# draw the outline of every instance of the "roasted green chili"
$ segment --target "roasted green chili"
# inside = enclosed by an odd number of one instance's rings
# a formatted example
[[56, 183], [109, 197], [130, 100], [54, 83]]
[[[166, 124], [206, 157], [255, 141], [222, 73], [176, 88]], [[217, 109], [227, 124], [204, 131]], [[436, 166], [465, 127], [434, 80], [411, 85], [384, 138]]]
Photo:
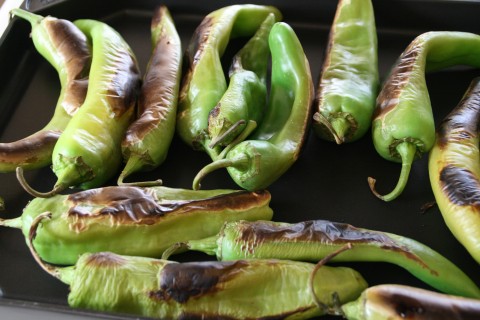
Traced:
[[[169, 148], [174, 135], [179, 87], [181, 75], [182, 51], [180, 38], [175, 27], [174, 22], [166, 6], [160, 6], [155, 10], [151, 25], [152, 43], [153, 49], [144, 78], [138, 102], [139, 117], [130, 125], [122, 142], [122, 152], [126, 165], [118, 179], [118, 184], [124, 184], [123, 180], [132, 173], [141, 170], [150, 170], [159, 166], [166, 159]], [[158, 184], [162, 181], [154, 181], [150, 183]]]
[[220, 168], [227, 167], [229, 174], [240, 187], [249, 190], [257, 190], [265, 188], [275, 181], [292, 166], [298, 158], [307, 134], [313, 99], [313, 85], [309, 63], [306, 57], [302, 46], [293, 29], [287, 23], [279, 22], [273, 26], [269, 35], [269, 44], [272, 60], [271, 87], [268, 107], [263, 120], [255, 131], [248, 139], [229, 148], [224, 150], [224, 156], [203, 168], [194, 179], [193, 188], [198, 190], [202, 178], [212, 171]]
[[373, 6], [370, 0], [363, 0], [349, 1], [339, 0], [335, 17], [330, 32], [328, 45], [316, 96], [313, 127], [318, 136], [327, 140], [335, 140], [338, 144], [354, 141], [364, 136], [370, 127], [371, 119], [375, 106], [375, 101], [379, 88], [378, 58], [377, 47], [377, 36]]
[[18, 141], [7, 143], [0, 143], [0, 172], [13, 172], [18, 166], [27, 169], [35, 169], [51, 165], [53, 148], [59, 137], [72, 117], [83, 102], [87, 91], [88, 75], [91, 59], [91, 53], [85, 35], [70, 21], [53, 17], [44, 17], [15, 7], [11, 13], [28, 21], [31, 25], [31, 38], [36, 49], [56, 70], [60, 81], [61, 89], [52, 119], [42, 129]]
[[436, 141], [429, 155], [429, 175], [432, 188], [436, 201], [447, 226], [460, 243], [464, 246], [476, 261], [480, 263], [480, 206], [480, 161], [479, 140], [480, 110], [480, 78], [476, 78], [471, 84], [460, 102], [441, 123], [437, 131]]
[[358, 299], [341, 306], [344, 318], [351, 320], [401, 320], [408, 319], [425, 320], [430, 319], [441, 320], [464, 319], [480, 319], [480, 300], [443, 294], [422, 289], [408, 286], [388, 284], [389, 285], [378, 285], [366, 289]]
[[231, 38], [252, 36], [271, 12], [274, 14], [277, 21], [281, 19], [281, 13], [275, 7], [246, 4], [223, 7], [207, 15], [195, 31], [187, 48], [186, 57], [188, 67], [181, 86], [178, 105], [177, 132], [184, 141], [195, 149], [204, 150], [214, 157], [218, 154], [218, 150], [209, 147], [208, 130], [208, 120], [209, 114], [225, 93], [227, 85], [221, 61], [222, 56]]
[[122, 159], [121, 152], [121, 142], [128, 126], [132, 120], [140, 79], [137, 61], [131, 49], [118, 32], [103, 22], [92, 20], [76, 20], [75, 25], [85, 34], [92, 43], [92, 63], [89, 75], [89, 85], [85, 102], [68, 124], [55, 146], [52, 157], [52, 168], [58, 179], [52, 191], [45, 193], [38, 192], [29, 187], [23, 179], [21, 168], [17, 168], [19, 179], [26, 190], [34, 196], [43, 197], [51, 196], [69, 187], [77, 187], [85, 189], [100, 186], [113, 177], [119, 171]]
[[23, 233], [27, 236], [33, 220], [42, 213], [49, 212], [52, 218], [42, 224], [35, 242], [36, 249], [43, 260], [51, 263], [64, 264], [74, 264], [79, 255], [86, 252], [112, 251], [120, 254], [158, 257], [174, 243], [211, 236], [217, 233], [225, 222], [243, 219], [250, 220], [264, 219], [268, 220], [272, 218], [272, 210], [269, 206], [271, 195], [266, 191], [253, 193], [244, 191], [228, 190], [212, 190], [198, 191], [160, 187], [143, 188], [130, 186], [121, 186], [92, 189], [68, 195], [57, 195], [50, 198], [35, 198], [26, 207], [20, 217], [8, 220], [0, 220], [0, 225], [22, 229]]
[[239, 260], [232, 262], [220, 262], [212, 261], [181, 263], [142, 257], [124, 256], [106, 252], [92, 254], [88, 253], [82, 255], [74, 266], [60, 268], [43, 262], [36, 252], [32, 241], [35, 236], [36, 225], [44, 217], [38, 216], [29, 233], [29, 246], [36, 261], [49, 273], [70, 286], [68, 302], [71, 307], [132, 314], [149, 317], [175, 319], [197, 318], [206, 319], [235, 319], [286, 318], [305, 319], [325, 314], [334, 306], [355, 300], [368, 285], [360, 274], [351, 268], [325, 266], [318, 268], [312, 263], [281, 260]]
[[386, 201], [391, 201], [401, 194], [407, 182], [413, 160], [432, 149], [435, 139], [435, 128], [430, 99], [425, 78], [426, 72], [440, 69], [459, 64], [463, 64], [480, 67], [480, 35], [464, 32], [433, 31], [425, 33], [415, 38], [398, 59], [383, 87], [377, 99], [377, 104], [373, 119], [372, 127], [373, 143], [378, 153], [387, 160], [398, 162], [402, 162], [401, 174], [396, 186], [389, 194], [383, 196], [374, 190], [375, 179], [369, 177], [369, 185], [375, 195]]
[[392, 263], [405, 269], [418, 278], [439, 290], [452, 294], [476, 298], [480, 298], [480, 290], [468, 276], [451, 262], [440, 254], [427, 246], [412, 239], [389, 233], [359, 228], [346, 224], [320, 220], [313, 220], [293, 224], [268, 221], [238, 221], [226, 223], [218, 235], [200, 240], [194, 240], [174, 246], [163, 255], [165, 259], [177, 247], [200, 251], [216, 256], [220, 260], [268, 258], [308, 261], [318, 261], [348, 243], [353, 244], [353, 248], [331, 259], [331, 261], [371, 261]]
[[210, 147], [212, 148], [218, 144], [224, 147], [231, 143], [247, 126], [248, 121], [257, 124], [260, 122], [265, 110], [267, 101], [267, 71], [270, 53], [268, 43], [268, 36], [272, 27], [275, 22], [275, 17], [272, 12], [264, 21], [256, 33], [234, 57], [229, 73], [230, 81], [227, 89], [221, 99], [212, 110], [209, 115], [208, 122], [208, 131], [211, 142]]

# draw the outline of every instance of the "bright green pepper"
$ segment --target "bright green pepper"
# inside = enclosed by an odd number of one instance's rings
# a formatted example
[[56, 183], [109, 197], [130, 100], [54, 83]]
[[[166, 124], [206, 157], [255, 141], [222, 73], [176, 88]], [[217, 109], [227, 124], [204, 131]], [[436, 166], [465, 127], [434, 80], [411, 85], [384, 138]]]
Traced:
[[254, 259], [259, 258], [266, 259], [270, 258], [307, 261], [318, 261], [337, 250], [347, 243], [351, 243], [353, 248], [331, 259], [331, 261], [369, 261], [393, 263], [405, 269], [418, 278], [435, 288], [447, 293], [469, 297], [480, 298], [480, 290], [470, 278], [450, 261], [434, 250], [412, 239], [393, 234], [354, 227], [350, 225], [322, 220], [300, 222], [293, 224], [268, 221], [238, 221], [226, 223], [218, 235], [206, 239], [189, 241], [183, 245], [175, 245], [164, 253], [165, 259], [177, 246], [204, 252], [211, 255], [216, 255], [218, 260]]
[[122, 159], [121, 152], [121, 143], [128, 126], [132, 120], [137, 93], [140, 82], [138, 63], [131, 49], [119, 33], [103, 22], [92, 20], [76, 20], [75, 25], [84, 32], [92, 43], [93, 55], [91, 69], [89, 75], [89, 85], [85, 102], [69, 123], [54, 148], [52, 158], [52, 168], [58, 179], [52, 191], [45, 193], [41, 193], [31, 189], [23, 180], [22, 171], [18, 170], [18, 177], [25, 189], [34, 196], [43, 197], [51, 196], [69, 187], [77, 187], [86, 189], [100, 186], [113, 177], [119, 171]]
[[277, 21], [281, 18], [281, 13], [275, 7], [245, 4], [228, 6], [214, 11], [207, 15], [195, 31], [187, 49], [187, 58], [188, 68], [180, 90], [177, 121], [177, 131], [182, 140], [195, 149], [204, 150], [214, 158], [219, 151], [208, 147], [208, 120], [209, 114], [221, 98], [227, 89], [227, 85], [220, 58], [223, 54], [231, 38], [252, 36], [270, 13], [274, 14]]
[[403, 320], [407, 319], [424, 320], [432, 319], [439, 320], [466, 319], [480, 319], [480, 300], [443, 294], [409, 286], [387, 284], [374, 286], [366, 289], [358, 299], [341, 306], [343, 317], [349, 320]]
[[240, 187], [249, 190], [259, 190], [267, 187], [276, 180], [294, 164], [298, 157], [308, 132], [308, 126], [311, 115], [313, 96], [313, 83], [309, 63], [306, 57], [302, 46], [293, 29], [287, 23], [279, 22], [272, 27], [269, 37], [269, 43], [272, 59], [271, 89], [267, 111], [261, 123], [252, 135], [246, 140], [230, 148], [225, 154], [224, 158], [214, 161], [203, 168], [194, 179], [193, 188], [198, 189], [204, 176], [216, 169], [227, 167], [229, 174]]
[[42, 224], [34, 244], [42, 259], [50, 263], [63, 264], [73, 264], [82, 253], [88, 252], [111, 251], [121, 254], [159, 257], [165, 249], [177, 242], [208, 237], [217, 233], [225, 222], [243, 219], [250, 220], [264, 219], [268, 220], [272, 218], [272, 210], [269, 206], [271, 195], [266, 191], [253, 193], [244, 191], [230, 190], [212, 190], [198, 191], [160, 187], [142, 188], [130, 186], [108, 187], [88, 190], [68, 195], [57, 195], [50, 198], [35, 198], [26, 207], [20, 217], [8, 220], [0, 220], [0, 225], [10, 227], [21, 228], [26, 238], [34, 219], [44, 212], [50, 212], [52, 218]]
[[210, 146], [212, 148], [218, 144], [224, 147], [233, 142], [243, 130], [248, 127], [246, 123], [251, 122], [258, 124], [261, 120], [265, 110], [267, 102], [267, 71], [270, 53], [268, 43], [268, 36], [272, 27], [275, 22], [275, 18], [274, 14], [270, 14], [262, 24], [256, 33], [239, 52], [235, 55], [229, 72], [230, 78], [229, 86], [219, 102], [210, 112], [208, 122], [208, 129], [209, 137], [211, 141]]
[[406, 49], [399, 58], [386, 81], [377, 99], [377, 104], [373, 119], [372, 128], [373, 143], [378, 153], [387, 160], [403, 163], [400, 177], [395, 188], [386, 195], [381, 195], [374, 189], [375, 179], [369, 178], [369, 184], [372, 191], [379, 199], [390, 201], [398, 197], [402, 192], [407, 183], [412, 163], [415, 159], [420, 157], [431, 149], [435, 140], [435, 127], [430, 100], [425, 78], [425, 72], [441, 69], [455, 65], [462, 64], [480, 67], [480, 35], [464, 32], [433, 31], [425, 33], [417, 37]]
[[[129, 127], [122, 142], [122, 153], [126, 164], [118, 179], [118, 184], [124, 184], [123, 180], [133, 172], [155, 169], [166, 159], [171, 142], [174, 136], [178, 97], [181, 75], [182, 54], [181, 41], [176, 29], [172, 18], [166, 6], [160, 6], [155, 10], [151, 25], [152, 42], [153, 50], [147, 67], [138, 101], [139, 116]], [[147, 183], [154, 184], [162, 183], [158, 180]], [[147, 181], [140, 184], [145, 186]]]
[[328, 45], [322, 69], [316, 97], [313, 127], [317, 135], [323, 139], [336, 141], [338, 144], [355, 141], [364, 136], [370, 127], [371, 119], [375, 106], [375, 101], [379, 88], [379, 82], [377, 44], [377, 36], [373, 6], [370, 0], [361, 0], [349, 1], [339, 0], [335, 17], [330, 32]]
[[31, 38], [36, 49], [56, 70], [60, 81], [61, 89], [54, 113], [50, 121], [42, 129], [31, 135], [15, 142], [0, 143], [0, 172], [13, 172], [18, 166], [27, 169], [35, 169], [51, 165], [53, 148], [59, 137], [72, 117], [84, 101], [87, 90], [89, 69], [91, 60], [91, 54], [86, 37], [73, 23], [67, 20], [40, 16], [15, 7], [11, 13], [28, 21], [32, 25]]
[[[60, 268], [43, 262], [36, 254], [34, 244], [29, 240], [30, 249], [37, 262], [49, 273], [70, 286], [68, 302], [71, 307], [167, 319], [185, 319], [189, 318], [214, 319], [267, 319], [280, 318], [305, 319], [326, 314], [333, 306], [357, 299], [367, 285], [362, 276], [352, 268], [324, 266], [318, 270], [314, 264], [309, 263], [283, 260], [240, 260], [232, 262], [222, 262], [210, 261], [181, 263], [142, 257], [123, 256], [106, 252], [82, 255], [74, 266]], [[29, 239], [33, 239], [35, 235], [36, 226], [32, 225]]]
[[461, 101], [441, 123], [437, 131], [436, 141], [429, 154], [429, 173], [431, 185], [437, 204], [446, 224], [454, 236], [467, 250], [476, 261], [480, 263], [480, 152], [479, 148], [480, 134], [479, 130], [480, 120], [480, 78], [476, 78], [472, 82]]

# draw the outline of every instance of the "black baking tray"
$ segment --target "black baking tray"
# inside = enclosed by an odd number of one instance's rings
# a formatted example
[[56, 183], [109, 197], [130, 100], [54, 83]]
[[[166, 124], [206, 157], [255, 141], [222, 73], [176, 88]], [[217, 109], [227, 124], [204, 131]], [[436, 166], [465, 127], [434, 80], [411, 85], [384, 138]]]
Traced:
[[[357, 142], [340, 146], [319, 139], [310, 132], [307, 142], [299, 159], [289, 171], [268, 188], [272, 195], [271, 203], [276, 221], [295, 222], [310, 219], [323, 219], [349, 223], [355, 226], [395, 233], [418, 240], [436, 250], [456, 264], [480, 286], [480, 274], [477, 264], [449, 232], [438, 209], [433, 207], [426, 211], [421, 209], [434, 200], [429, 183], [426, 156], [414, 163], [408, 185], [398, 199], [388, 203], [382, 202], [372, 195], [367, 183], [367, 176], [376, 177], [378, 191], [387, 193], [395, 186], [400, 170], [400, 165], [386, 161], [375, 152], [369, 133]], [[30, 25], [23, 20], [12, 19], [0, 41], [0, 141], [5, 142], [19, 139], [41, 128], [51, 117], [60, 89], [56, 72], [35, 50], [29, 37]], [[150, 20], [154, 8], [161, 4], [167, 5], [171, 12], [185, 47], [198, 23], [207, 13], [234, 2], [217, 0], [204, 1], [174, 0], [161, 2], [144, 0], [76, 1], [55, 1], [34, 0], [23, 3], [22, 7], [33, 12], [67, 19], [88, 18], [103, 20], [118, 30], [132, 47], [144, 72], [150, 53]], [[378, 34], [380, 72], [383, 79], [399, 55], [416, 35], [433, 30], [468, 31], [480, 34], [480, 1], [376, 0], [374, 4]], [[0, 228], [0, 305], [4, 305], [105, 318], [129, 318], [123, 315], [115, 315], [72, 309], [67, 306], [68, 287], [44, 272], [33, 259], [19, 230]], [[305, 49], [315, 82], [318, 78], [329, 31], [337, 4], [335, 0], [272, 0], [249, 2], [276, 6], [284, 13], [284, 20], [292, 25]], [[192, 150], [175, 137], [166, 162], [154, 172], [136, 175], [140, 179], [162, 178], [166, 186], [190, 189], [193, 176], [210, 160], [204, 153]], [[452, 68], [426, 75], [436, 121], [442, 119], [458, 102], [472, 79], [480, 74], [478, 70], [469, 68]], [[432, 289], [401, 268], [385, 263], [345, 263], [361, 272], [370, 285], [385, 283], [399, 283]], [[13, 173], [1, 174], [0, 195], [5, 198], [7, 208], [0, 217], [11, 218], [18, 216], [31, 198], [19, 185]], [[34, 188], [47, 191], [56, 181], [49, 167], [25, 173]], [[237, 188], [225, 171], [218, 171], [206, 178], [203, 183], [204, 188]], [[188, 253], [177, 256], [180, 261], [212, 259], [201, 254]]]

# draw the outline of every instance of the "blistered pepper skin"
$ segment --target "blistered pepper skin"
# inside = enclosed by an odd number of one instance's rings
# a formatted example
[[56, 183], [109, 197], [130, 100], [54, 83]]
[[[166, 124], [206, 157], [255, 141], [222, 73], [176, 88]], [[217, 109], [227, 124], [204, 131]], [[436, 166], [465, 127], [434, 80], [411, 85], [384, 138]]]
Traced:
[[375, 102], [379, 89], [379, 82], [377, 42], [377, 34], [373, 6], [370, 0], [340, 0], [338, 4], [334, 20], [330, 32], [328, 45], [322, 69], [314, 106], [313, 127], [319, 137], [326, 140], [334, 141], [338, 144], [355, 141], [364, 136], [370, 127], [372, 115], [375, 108]]
[[476, 78], [472, 82], [459, 103], [441, 123], [437, 131], [435, 143], [430, 153], [428, 166], [431, 186], [438, 206], [446, 224], [454, 236], [467, 250], [476, 261], [480, 263], [480, 162], [479, 139], [480, 109], [480, 78]]
[[50, 198], [35, 198], [26, 207], [20, 217], [8, 220], [0, 220], [0, 225], [21, 228], [26, 238], [34, 220], [43, 213], [50, 211], [52, 218], [44, 221], [39, 229], [34, 243], [39, 256], [46, 262], [65, 265], [75, 263], [79, 255], [86, 252], [111, 251], [121, 254], [160, 257], [164, 250], [176, 242], [212, 236], [217, 233], [225, 222], [243, 219], [250, 220], [264, 219], [268, 220], [272, 218], [272, 210], [269, 206], [271, 197], [268, 191], [254, 193], [234, 190], [206, 190], [196, 191], [163, 187], [144, 188], [129, 186], [92, 189], [67, 195], [57, 195]]
[[[230, 262], [207, 261], [182, 263], [139, 257], [120, 256], [110, 253], [83, 254], [74, 267], [50, 269], [51, 273], [70, 286], [68, 301], [70, 307], [166, 319], [307, 319], [326, 314], [330, 308], [356, 299], [368, 285], [358, 272], [350, 268], [325, 266], [315, 271], [315, 264], [301, 262], [278, 260], [241, 260]], [[323, 304], [318, 306], [313, 295]], [[309, 285], [311, 276], [313, 285]]]
[[333, 253], [348, 243], [353, 244], [353, 248], [334, 257], [330, 261], [345, 262], [360, 261], [392, 263], [403, 268], [432, 287], [443, 292], [456, 295], [475, 298], [480, 298], [480, 288], [461, 270], [445, 257], [427, 246], [412, 239], [389, 233], [355, 227], [348, 224], [319, 220], [313, 220], [295, 223], [285, 223], [270, 221], [238, 221], [226, 223], [218, 235], [207, 239], [189, 241], [183, 247], [204, 252], [215, 256], [220, 260], [271, 258], [305, 261], [319, 261], [328, 255]]
[[160, 6], [155, 11], [151, 22], [152, 52], [143, 81], [138, 101], [138, 110], [139, 115], [129, 127], [122, 141], [122, 152], [125, 163], [125, 167], [119, 178], [119, 184], [123, 183], [124, 178], [137, 171], [151, 170], [162, 164], [166, 159], [175, 130], [178, 97], [182, 67], [182, 50], [181, 41], [170, 13], [166, 6]]
[[36, 49], [55, 69], [58, 74], [61, 88], [53, 116], [43, 128], [27, 137], [13, 142], [0, 143], [0, 172], [13, 172], [18, 167], [30, 170], [45, 167], [51, 164], [53, 149], [61, 134], [72, 117], [83, 103], [86, 95], [88, 83], [88, 75], [91, 59], [91, 51], [85, 35], [70, 21], [49, 16], [45, 17], [18, 8], [12, 9], [12, 14], [28, 21], [32, 25], [31, 38]]
[[350, 302], [341, 306], [343, 313], [343, 317], [349, 320], [402, 320], [406, 319], [419, 320], [427, 320], [480, 319], [480, 300], [443, 294], [413, 287], [401, 285], [385, 285], [377, 285], [366, 289], [356, 301]]

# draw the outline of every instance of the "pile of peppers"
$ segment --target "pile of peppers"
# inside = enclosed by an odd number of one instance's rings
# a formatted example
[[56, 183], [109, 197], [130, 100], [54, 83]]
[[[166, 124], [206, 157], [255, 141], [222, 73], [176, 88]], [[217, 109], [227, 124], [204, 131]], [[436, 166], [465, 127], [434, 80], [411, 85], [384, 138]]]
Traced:
[[[291, 168], [299, 157], [311, 126], [319, 138], [349, 144], [361, 139], [371, 126], [374, 146], [385, 159], [402, 162], [402, 173], [396, 188], [384, 197], [374, 189], [375, 179], [368, 179], [373, 193], [387, 202], [397, 198], [405, 186], [413, 160], [431, 149], [429, 168], [432, 187], [448, 227], [476, 259], [480, 262], [480, 238], [477, 217], [480, 184], [479, 151], [480, 79], [475, 79], [460, 102], [435, 133], [424, 73], [458, 64], [480, 65], [480, 36], [461, 32], [428, 32], [417, 37], [401, 55], [384, 84], [379, 83], [375, 21], [371, 0], [339, 0], [316, 92], [308, 59], [293, 27], [282, 20], [282, 13], [273, 6], [246, 4], [229, 5], [208, 13], [197, 27], [185, 51], [168, 7], [160, 6], [153, 11], [151, 26], [151, 55], [143, 76], [132, 48], [120, 33], [104, 22], [88, 19], [73, 21], [42, 16], [17, 8], [11, 13], [32, 25], [31, 37], [36, 49], [58, 72], [61, 90], [52, 120], [39, 132], [18, 141], [0, 144], [0, 172], [16, 171], [19, 182], [33, 198], [18, 218], [0, 219], [0, 226], [21, 229], [33, 258], [46, 272], [70, 287], [68, 302], [71, 307], [157, 318], [286, 318], [305, 319], [329, 314], [351, 319], [387, 319], [443, 317], [480, 318], [480, 289], [465, 273], [438, 252], [417, 241], [398, 235], [325, 220], [290, 223], [275, 221], [267, 188]], [[192, 177], [192, 190], [162, 186], [162, 180], [127, 182], [126, 178], [140, 171], [153, 170], [165, 161], [175, 133], [192, 149], [204, 152], [213, 160]], [[393, 263], [429, 285], [431, 290], [388, 284], [371, 287], [358, 271], [337, 264], [356, 261]], [[37, 191], [27, 183], [22, 170], [33, 170], [50, 165], [58, 180], [49, 192]], [[206, 174], [224, 167], [239, 189], [199, 190]], [[216, 261], [178, 263], [169, 259], [173, 254], [192, 249], [216, 256]], [[222, 57], [232, 39], [244, 40], [226, 72]], [[412, 116], [412, 103], [421, 104], [421, 116]], [[458, 154], [466, 148], [471, 156], [466, 164]], [[400, 117], [416, 120], [392, 125]], [[60, 194], [70, 188], [75, 188], [70, 194]]]

